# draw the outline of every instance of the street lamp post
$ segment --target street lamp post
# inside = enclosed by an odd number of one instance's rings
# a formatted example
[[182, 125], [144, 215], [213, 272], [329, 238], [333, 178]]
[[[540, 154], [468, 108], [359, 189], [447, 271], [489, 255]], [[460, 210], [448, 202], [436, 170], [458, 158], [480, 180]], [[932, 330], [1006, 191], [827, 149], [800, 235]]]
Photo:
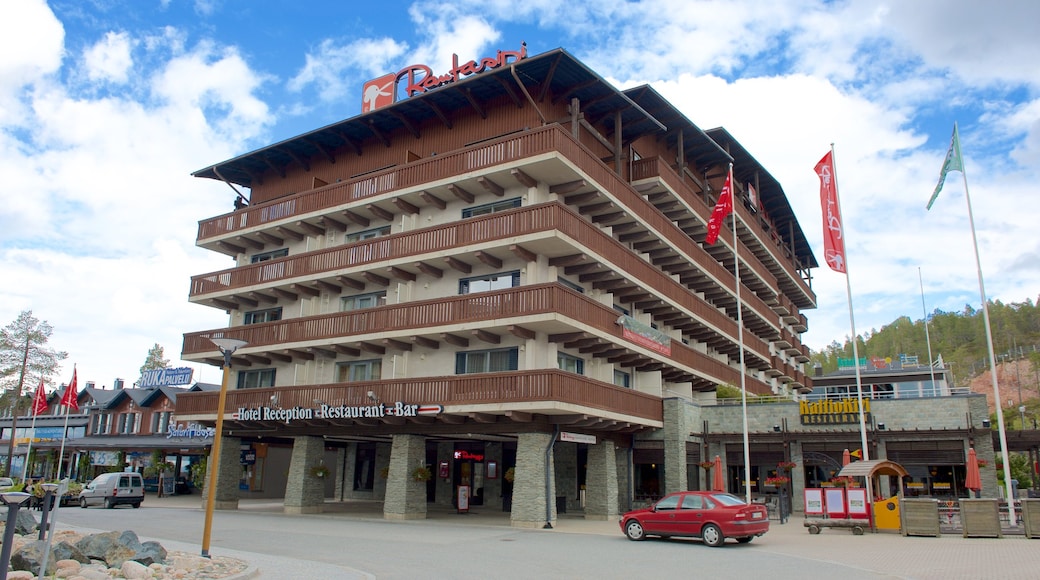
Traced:
[[45, 483], [40, 485], [44, 491], [43, 505], [38, 540], [44, 540], [47, 528], [48, 517], [51, 511], [52, 503], [52, 499], [55, 493], [58, 489], [59, 485], [55, 483]]
[[219, 394], [214, 439], [211, 449], [210, 457], [207, 463], [208, 478], [207, 487], [207, 498], [201, 556], [210, 559], [209, 547], [210, 543], [213, 513], [215, 504], [216, 484], [219, 467], [220, 449], [227, 388], [232, 364], [232, 354], [238, 349], [248, 344], [245, 340], [231, 338], [210, 338], [209, 340], [215, 344], [223, 355], [223, 373], [221, 387]]
[[0, 494], [0, 500], [8, 507], [8, 511], [3, 539], [2, 549], [0, 549], [0, 580], [6, 580], [8, 573], [17, 519], [17, 513], [22, 506], [28, 502], [32, 495], [25, 492], [5, 492]]

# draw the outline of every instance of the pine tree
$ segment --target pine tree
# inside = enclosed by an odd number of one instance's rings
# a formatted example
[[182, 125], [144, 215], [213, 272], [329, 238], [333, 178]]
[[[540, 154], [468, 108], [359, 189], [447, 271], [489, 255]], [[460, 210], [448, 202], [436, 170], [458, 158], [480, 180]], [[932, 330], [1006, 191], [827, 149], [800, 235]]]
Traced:
[[156, 343], [148, 352], [144, 363], [140, 370], [141, 374], [143, 375], [145, 371], [150, 370], [162, 369], [169, 368], [170, 360], [164, 358], [164, 349], [160, 344]]

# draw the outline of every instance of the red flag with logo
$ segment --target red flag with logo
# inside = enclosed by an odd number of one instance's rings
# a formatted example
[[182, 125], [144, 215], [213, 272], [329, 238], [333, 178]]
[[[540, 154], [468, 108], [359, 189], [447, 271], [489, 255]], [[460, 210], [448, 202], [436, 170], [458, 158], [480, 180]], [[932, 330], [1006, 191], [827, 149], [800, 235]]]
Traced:
[[32, 409], [32, 414], [35, 416], [45, 413], [47, 411], [48, 407], [46, 395], [44, 389], [44, 382], [42, 378], [33, 398]]
[[846, 273], [846, 264], [842, 220], [839, 207], [833, 161], [833, 152], [828, 152], [814, 168], [821, 181], [820, 194], [823, 217], [823, 226], [825, 257], [826, 262], [831, 269], [841, 273]]
[[75, 411], [79, 411], [77, 388], [77, 372], [74, 365], [74, 371], [72, 381], [67, 387], [60, 402], [60, 405], [66, 406]]
[[730, 168], [725, 184], [711, 215], [707, 226], [708, 230], [705, 242], [709, 245], [713, 245], [716, 241], [719, 235], [724, 219], [733, 211], [732, 182], [732, 168]]

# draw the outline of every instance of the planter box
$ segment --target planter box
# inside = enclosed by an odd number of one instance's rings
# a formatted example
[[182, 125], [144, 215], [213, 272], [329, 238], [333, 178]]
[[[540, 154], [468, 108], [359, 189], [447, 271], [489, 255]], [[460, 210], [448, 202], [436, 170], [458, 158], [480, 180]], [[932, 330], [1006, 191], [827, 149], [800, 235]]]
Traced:
[[960, 504], [960, 515], [963, 527], [963, 537], [989, 537], [1002, 538], [1002, 533], [999, 516], [999, 503], [997, 499], [961, 499]]
[[938, 500], [932, 499], [901, 499], [900, 504], [901, 530], [903, 536], [929, 536], [940, 537], [941, 533], [939, 524], [938, 505]]
[[1040, 538], [1040, 499], [1024, 499], [1020, 501], [1022, 508], [1022, 518], [1024, 525], [1026, 537], [1032, 539]]

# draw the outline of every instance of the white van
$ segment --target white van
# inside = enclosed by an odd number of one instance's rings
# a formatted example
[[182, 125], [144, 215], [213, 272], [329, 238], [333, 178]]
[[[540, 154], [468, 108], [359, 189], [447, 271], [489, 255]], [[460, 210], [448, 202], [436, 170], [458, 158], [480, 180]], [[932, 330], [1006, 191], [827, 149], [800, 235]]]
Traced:
[[129, 472], [112, 472], [99, 475], [84, 488], [79, 495], [79, 503], [81, 508], [86, 508], [90, 505], [103, 505], [107, 508], [113, 508], [119, 504], [130, 504], [135, 508], [139, 508], [144, 498], [144, 486], [142, 477], [139, 473]]

